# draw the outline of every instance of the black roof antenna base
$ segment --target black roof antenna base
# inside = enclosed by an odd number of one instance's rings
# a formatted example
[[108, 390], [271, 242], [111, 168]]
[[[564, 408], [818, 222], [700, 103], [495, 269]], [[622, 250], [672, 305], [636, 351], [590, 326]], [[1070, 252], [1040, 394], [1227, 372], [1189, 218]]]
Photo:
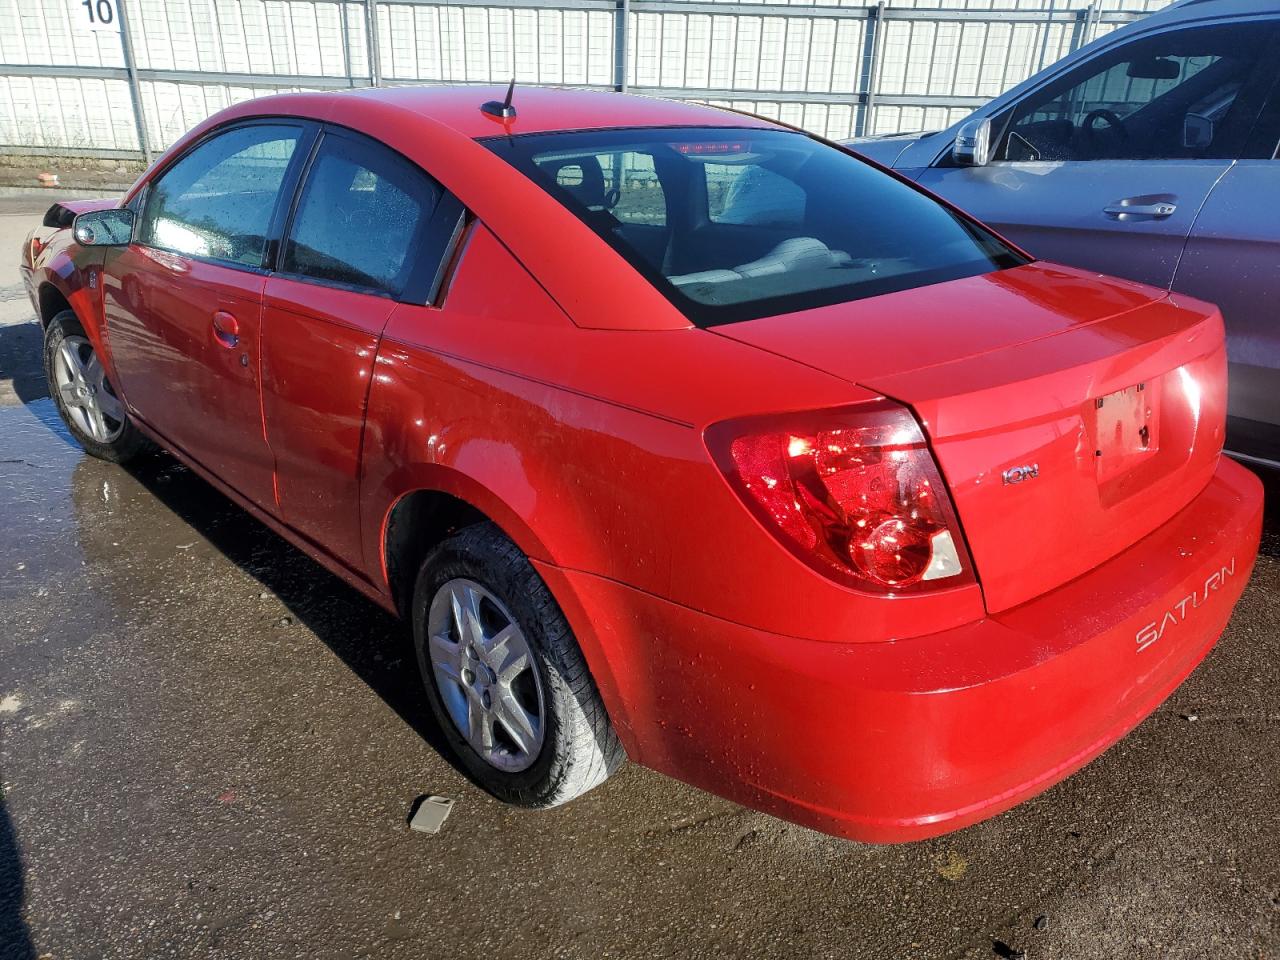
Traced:
[[507, 120], [515, 118], [517, 114], [516, 110], [512, 103], [515, 81], [514, 76], [509, 85], [505, 100], [500, 102], [495, 100], [485, 102], [481, 107], [481, 111], [487, 115], [500, 120]]

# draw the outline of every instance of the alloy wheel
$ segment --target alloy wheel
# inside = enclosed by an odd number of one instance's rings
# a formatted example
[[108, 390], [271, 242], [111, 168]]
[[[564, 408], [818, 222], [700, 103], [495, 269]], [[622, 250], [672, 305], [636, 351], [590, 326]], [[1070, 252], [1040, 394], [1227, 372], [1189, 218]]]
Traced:
[[534, 764], [543, 743], [546, 719], [544, 695], [533, 654], [521, 628], [498, 598], [476, 581], [460, 578], [443, 583], [432, 599], [427, 616], [424, 663], [428, 665], [451, 721], [479, 756], [496, 769], [518, 773]]
[[53, 364], [55, 387], [68, 417], [80, 431], [99, 443], [110, 444], [120, 436], [124, 429], [126, 416], [123, 405], [116, 395], [105, 375], [105, 371], [91, 343], [84, 337], [70, 334], [61, 341]]

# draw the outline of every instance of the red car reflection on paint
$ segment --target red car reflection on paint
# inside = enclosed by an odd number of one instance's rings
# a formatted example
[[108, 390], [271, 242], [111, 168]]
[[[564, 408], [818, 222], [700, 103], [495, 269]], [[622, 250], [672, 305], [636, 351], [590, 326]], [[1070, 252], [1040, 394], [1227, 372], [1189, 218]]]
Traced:
[[461, 764], [487, 791], [522, 806], [553, 806], [598, 785], [625, 757], [759, 809], [853, 839], [894, 842], [944, 833], [1004, 810], [1076, 770], [1149, 714], [1199, 662], [1221, 632], [1250, 574], [1260, 532], [1261, 485], [1222, 451], [1226, 368], [1221, 317], [1211, 305], [1032, 259], [955, 210], [856, 156], [796, 131], [734, 112], [609, 94], [517, 90], [513, 111], [467, 87], [280, 96], [243, 103], [206, 121], [163, 156], [119, 204], [56, 204], [23, 253], [24, 276], [45, 325], [50, 386], [72, 432], [91, 453], [120, 461], [157, 442], [357, 589], [410, 620], [428, 697]]

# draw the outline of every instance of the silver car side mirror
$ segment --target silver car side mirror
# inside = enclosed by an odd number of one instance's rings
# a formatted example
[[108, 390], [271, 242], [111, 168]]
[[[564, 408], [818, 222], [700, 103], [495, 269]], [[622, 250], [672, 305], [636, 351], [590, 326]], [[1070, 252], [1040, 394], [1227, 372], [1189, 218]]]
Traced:
[[991, 120], [986, 118], [967, 121], [959, 129], [952, 150], [952, 160], [959, 166], [986, 166], [991, 158]]

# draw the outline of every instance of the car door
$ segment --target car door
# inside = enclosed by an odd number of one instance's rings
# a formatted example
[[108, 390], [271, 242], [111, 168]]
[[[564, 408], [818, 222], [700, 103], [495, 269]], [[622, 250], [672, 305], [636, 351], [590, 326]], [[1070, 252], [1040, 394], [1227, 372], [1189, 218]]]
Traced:
[[274, 461], [264, 436], [260, 403], [258, 338], [267, 251], [271, 237], [278, 234], [285, 210], [280, 198], [291, 195], [309, 128], [304, 122], [274, 121], [245, 123], [214, 133], [169, 165], [144, 190], [132, 245], [108, 251], [102, 273], [104, 312], [118, 379], [130, 408], [155, 431], [233, 489], [261, 507], [274, 511]]
[[1279, 80], [1249, 148], [1250, 158], [1233, 165], [1212, 192], [1195, 225], [1173, 283], [1174, 289], [1218, 304], [1224, 314], [1229, 358], [1228, 450], [1280, 463], [1280, 323], [1277, 319], [1277, 306], [1280, 302], [1280, 211], [1280, 84]]
[[275, 456], [280, 516], [288, 525], [351, 567], [361, 566], [358, 498], [365, 407], [382, 330], [398, 301], [427, 303], [448, 241], [461, 213], [461, 206], [418, 167], [385, 146], [346, 129], [326, 127], [308, 165], [294, 212], [286, 229], [276, 272], [266, 282], [262, 332], [263, 408], [267, 438]]
[[1275, 31], [1271, 22], [1239, 18], [1231, 22], [1167, 29], [1117, 44], [1038, 87], [992, 119], [993, 159], [985, 167], [958, 166], [947, 156], [921, 174], [919, 182], [987, 222], [1038, 257], [1168, 287], [1201, 205], [1244, 149], [1274, 75]]

